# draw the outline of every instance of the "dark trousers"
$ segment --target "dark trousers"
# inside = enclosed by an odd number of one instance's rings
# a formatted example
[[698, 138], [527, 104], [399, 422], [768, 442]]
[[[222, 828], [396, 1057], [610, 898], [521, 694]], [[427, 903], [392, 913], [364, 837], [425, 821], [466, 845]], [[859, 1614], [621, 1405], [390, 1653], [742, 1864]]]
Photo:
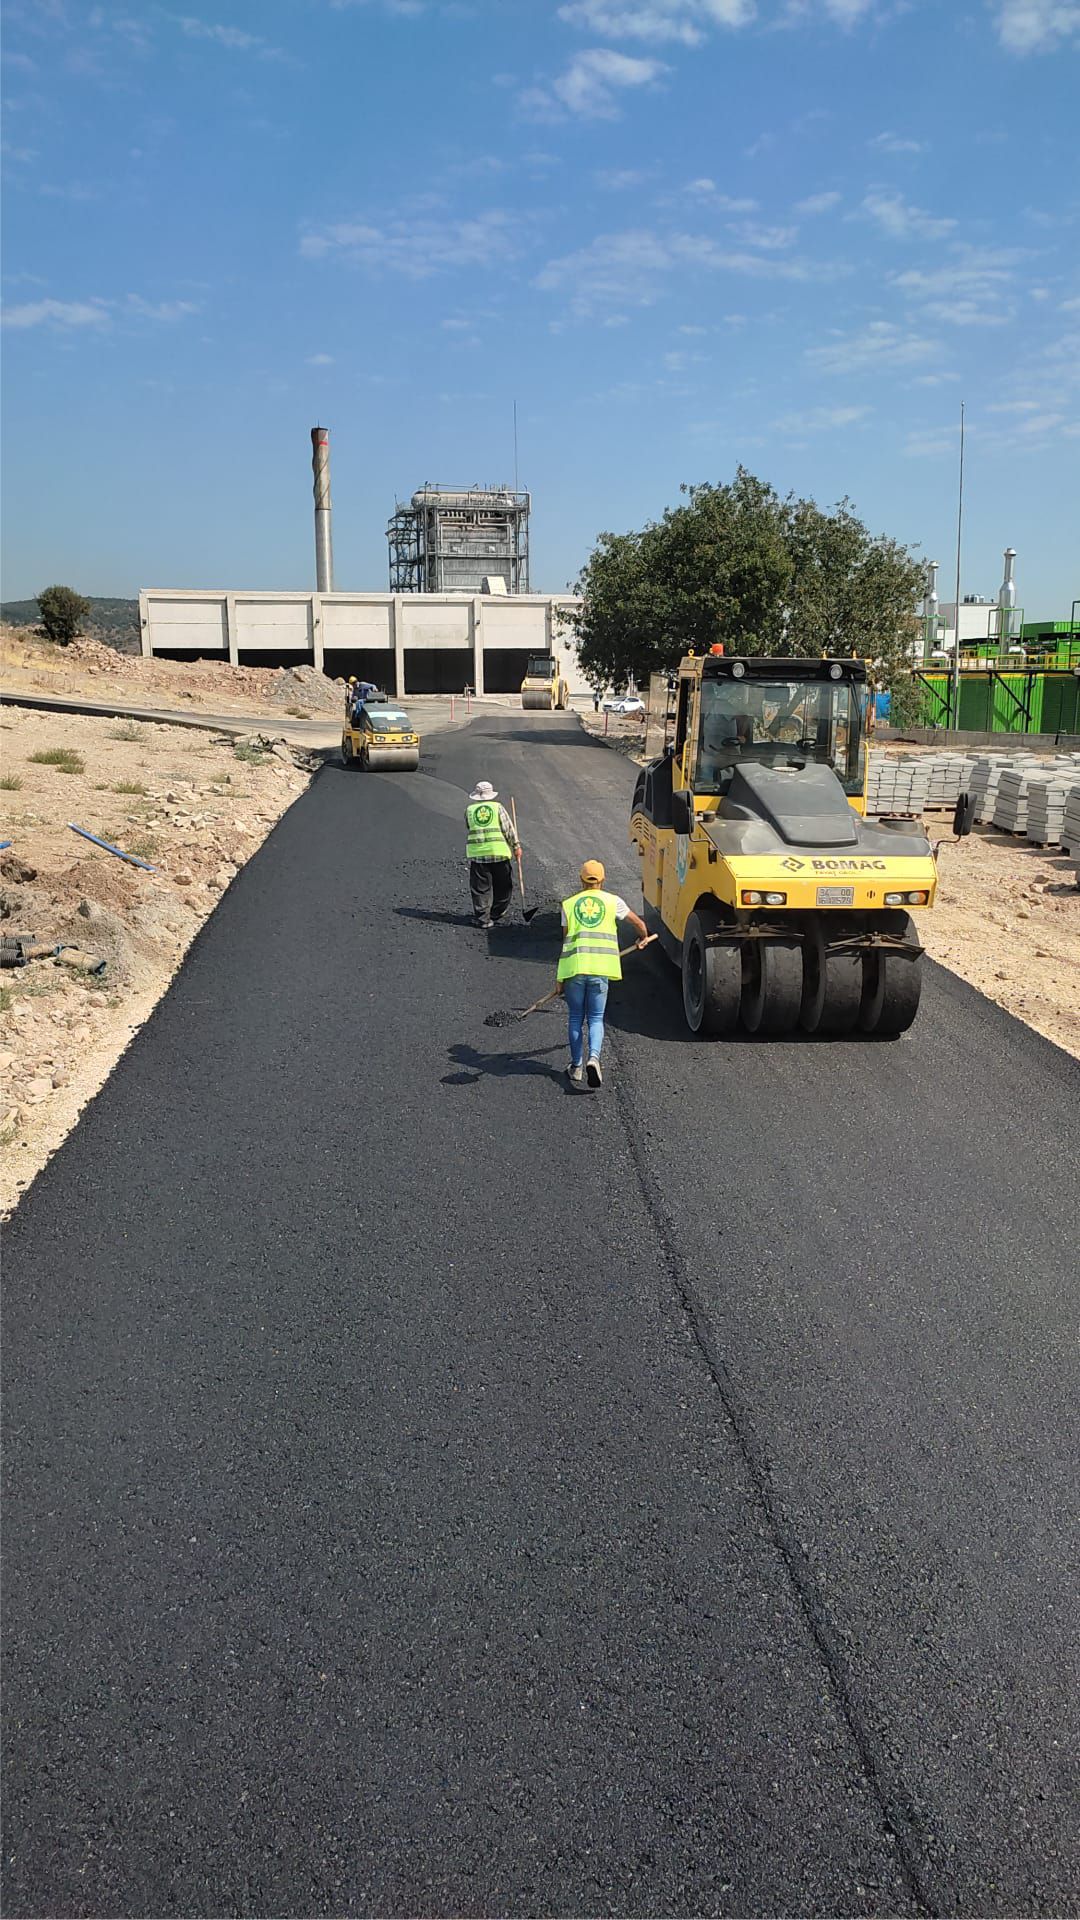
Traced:
[[502, 919], [509, 905], [513, 889], [512, 862], [500, 861], [470, 861], [470, 888], [475, 918], [479, 922]]

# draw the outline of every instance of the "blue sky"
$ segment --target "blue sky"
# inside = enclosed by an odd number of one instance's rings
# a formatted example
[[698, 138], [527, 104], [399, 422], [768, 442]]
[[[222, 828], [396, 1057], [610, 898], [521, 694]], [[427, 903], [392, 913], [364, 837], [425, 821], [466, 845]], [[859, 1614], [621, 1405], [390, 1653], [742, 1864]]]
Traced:
[[564, 588], [601, 530], [635, 527], [677, 499], [679, 482], [730, 478], [737, 464], [826, 504], [847, 493], [866, 520], [942, 561], [942, 599], [952, 594], [958, 405], [968, 413], [965, 590], [995, 593], [1005, 544], [1017, 546], [1019, 596], [1030, 616], [1061, 617], [1080, 590], [1080, 162], [1076, 139], [1080, 0], [287, 0], [90, 4], [84, 0], [7, 0], [4, 93], [4, 596], [20, 597], [57, 578], [92, 593], [132, 593], [141, 585], [308, 587], [313, 576], [308, 428], [331, 427], [337, 585], [381, 589], [387, 578], [384, 526], [395, 501], [424, 481], [497, 483], [513, 476], [512, 407], [518, 401], [521, 481], [533, 490], [533, 585]]

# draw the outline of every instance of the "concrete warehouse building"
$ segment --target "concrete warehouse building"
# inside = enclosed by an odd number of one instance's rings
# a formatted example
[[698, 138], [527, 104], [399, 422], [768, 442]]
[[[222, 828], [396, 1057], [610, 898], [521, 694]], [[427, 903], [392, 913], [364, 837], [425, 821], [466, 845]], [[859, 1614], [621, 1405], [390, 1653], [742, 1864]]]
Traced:
[[588, 694], [567, 617], [579, 603], [572, 595], [427, 593], [198, 590], [146, 588], [139, 595], [142, 654], [175, 659], [208, 658], [259, 666], [312, 664], [330, 676], [369, 678], [399, 698], [411, 694], [460, 692], [467, 686], [477, 693], [517, 693], [531, 655], [554, 652], [574, 696]]

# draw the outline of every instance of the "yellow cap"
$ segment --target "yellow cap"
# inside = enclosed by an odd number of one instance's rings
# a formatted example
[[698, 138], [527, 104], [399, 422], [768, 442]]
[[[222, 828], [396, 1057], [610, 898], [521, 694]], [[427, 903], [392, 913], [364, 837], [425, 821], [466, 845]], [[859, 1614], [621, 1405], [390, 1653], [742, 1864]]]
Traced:
[[602, 863], [596, 860], [588, 860], [582, 866], [579, 877], [582, 885], [586, 885], [590, 883], [602, 884], [605, 878], [605, 869]]

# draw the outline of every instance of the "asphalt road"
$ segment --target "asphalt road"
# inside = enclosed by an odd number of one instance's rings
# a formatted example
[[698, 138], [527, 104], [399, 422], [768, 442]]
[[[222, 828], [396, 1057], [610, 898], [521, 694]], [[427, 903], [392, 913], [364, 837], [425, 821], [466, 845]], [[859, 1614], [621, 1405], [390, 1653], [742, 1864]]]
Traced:
[[552, 976], [554, 914], [486, 936], [467, 925], [463, 791], [482, 775], [516, 797], [537, 899], [557, 898], [588, 854], [633, 889], [625, 829], [630, 768], [565, 719], [509, 714], [431, 740], [419, 776], [322, 773], [231, 888], [155, 1014], [6, 1231], [4, 1376], [5, 1915], [1054, 1914], [1075, 1910], [1080, 1879], [1077, 1718], [1077, 1066], [1062, 1053], [935, 968], [916, 1029], [897, 1044], [692, 1041], [666, 961], [642, 955], [616, 995], [603, 1093], [568, 1090], [560, 1013], [499, 1030], [483, 1015], [533, 1000]]

